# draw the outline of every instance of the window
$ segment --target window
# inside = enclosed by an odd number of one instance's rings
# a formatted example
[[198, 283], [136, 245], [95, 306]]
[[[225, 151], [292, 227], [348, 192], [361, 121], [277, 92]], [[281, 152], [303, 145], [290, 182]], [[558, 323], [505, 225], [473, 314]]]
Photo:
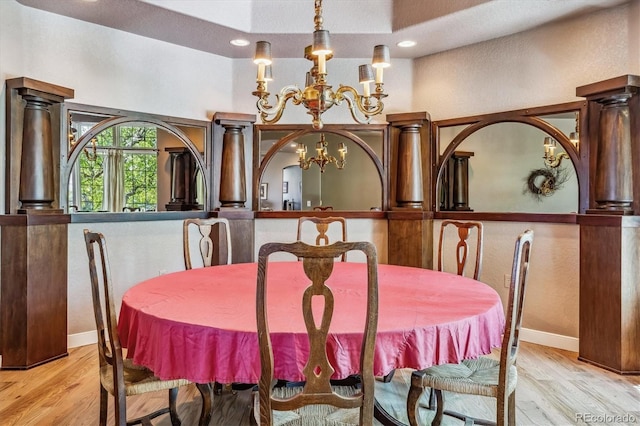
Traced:
[[[152, 125], [140, 123], [128, 123], [108, 128], [97, 135], [86, 148], [84, 154], [80, 156], [70, 180], [70, 193], [72, 197], [70, 204], [80, 211], [99, 211], [110, 212], [133, 211], [157, 211], [157, 179], [158, 169], [157, 128]], [[72, 122], [72, 132], [80, 137], [95, 125], [95, 122]]]

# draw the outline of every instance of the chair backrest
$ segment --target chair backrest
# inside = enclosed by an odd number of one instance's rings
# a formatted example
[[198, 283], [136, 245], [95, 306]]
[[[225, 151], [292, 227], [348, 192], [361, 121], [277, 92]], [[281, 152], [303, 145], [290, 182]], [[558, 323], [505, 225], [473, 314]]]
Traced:
[[[98, 347], [100, 366], [111, 365], [114, 370], [115, 383], [114, 389], [124, 389], [124, 379], [122, 349], [117, 330], [117, 320], [113, 297], [113, 290], [105, 238], [101, 233], [97, 233], [84, 229], [84, 236], [89, 263], [89, 268], [94, 315], [98, 337]], [[96, 253], [100, 259], [100, 267], [97, 266]]]
[[443, 272], [444, 268], [445, 245], [447, 245], [447, 228], [455, 227], [457, 230], [458, 240], [455, 248], [456, 270], [458, 275], [465, 275], [465, 272], [469, 258], [469, 254], [471, 250], [468, 240], [474, 229], [476, 230], [475, 260], [472, 278], [477, 280], [480, 278], [482, 261], [483, 226], [481, 222], [474, 222], [472, 221], [464, 222], [449, 220], [444, 220], [441, 225], [439, 238], [438, 251], [438, 270]]
[[313, 210], [318, 211], [326, 211], [333, 210], [333, 207], [331, 206], [317, 206], [313, 207]]
[[516, 238], [507, 309], [505, 330], [501, 348], [501, 356], [499, 380], [506, 390], [506, 387], [510, 367], [516, 363], [519, 344], [519, 334], [521, 326], [524, 300], [529, 267], [529, 262], [534, 232], [531, 230], [527, 230]]
[[[216, 246], [214, 242], [214, 238], [211, 234], [217, 224], [218, 234], [214, 234], [216, 241], [220, 241], [220, 231], [224, 228], [224, 237], [226, 241], [226, 251], [227, 257], [226, 264], [232, 264], [232, 253], [230, 227], [227, 219], [223, 218], [208, 218], [206, 219], [185, 219], [183, 222], [183, 249], [185, 269], [192, 269], [191, 255], [190, 250], [189, 229], [191, 225], [196, 226], [200, 234], [200, 238], [198, 242], [199, 250], [204, 267], [213, 266], [213, 258]], [[221, 245], [218, 245], [219, 250]]]
[[[300, 217], [298, 221], [296, 241], [304, 241], [302, 234], [304, 222], [311, 222], [315, 224], [318, 233], [315, 239], [315, 245], [328, 245], [331, 243], [327, 234], [329, 227], [332, 223], [338, 223], [341, 225], [342, 237], [341, 241], [347, 241], [347, 232], [345, 219], [341, 217]], [[341, 258], [342, 261], [346, 261], [346, 251]]]
[[[360, 407], [360, 425], [373, 425], [373, 412], [375, 379], [373, 375], [374, 348], [377, 328], [378, 303], [377, 255], [375, 246], [368, 242], [337, 242], [327, 246], [310, 245], [299, 241], [292, 243], [266, 243], [259, 249], [256, 307], [261, 366], [261, 375], [259, 385], [260, 425], [272, 425], [272, 410], [291, 410], [312, 404], [327, 404], [342, 408], [351, 408]], [[303, 316], [309, 337], [310, 348], [309, 357], [303, 371], [306, 380], [302, 391], [292, 397], [284, 399], [276, 397], [271, 393], [274, 380], [274, 361], [268, 322], [266, 300], [268, 277], [268, 259], [271, 254], [277, 252], [290, 253], [302, 259], [302, 267], [311, 282], [301, 295]], [[361, 389], [352, 396], [342, 396], [332, 390], [330, 380], [334, 370], [327, 356], [327, 343], [334, 306], [334, 294], [325, 283], [332, 272], [335, 260], [340, 254], [352, 250], [363, 251], [367, 259], [367, 311], [360, 357], [360, 375], [362, 383]], [[311, 300], [314, 296], [323, 298], [324, 306], [319, 327], [314, 319]]]

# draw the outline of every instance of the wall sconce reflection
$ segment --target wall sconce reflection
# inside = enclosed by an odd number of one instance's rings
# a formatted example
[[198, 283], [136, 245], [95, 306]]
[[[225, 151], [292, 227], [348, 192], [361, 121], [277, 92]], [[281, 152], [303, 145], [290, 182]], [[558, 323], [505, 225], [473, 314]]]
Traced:
[[346, 160], [347, 148], [344, 143], [340, 142], [338, 145], [339, 158], [337, 160], [335, 157], [328, 155], [327, 144], [324, 133], [321, 133], [320, 139], [316, 144], [316, 156], [306, 159], [307, 148], [302, 142], [298, 143], [296, 152], [299, 156], [299, 167], [307, 171], [312, 163], [316, 163], [319, 167], [322, 174], [325, 170], [326, 165], [333, 163], [339, 169], [343, 169], [346, 164]]
[[543, 142], [544, 146], [544, 154], [543, 158], [546, 166], [552, 168], [556, 168], [560, 166], [563, 159], [570, 157], [566, 152], [562, 152], [556, 155], [555, 151], [557, 147], [557, 141], [551, 137], [545, 137]]
[[569, 138], [573, 145], [577, 148], [578, 148], [579, 142], [579, 116], [577, 112], [576, 111], [575, 118], [575, 129], [574, 131], [570, 133]]

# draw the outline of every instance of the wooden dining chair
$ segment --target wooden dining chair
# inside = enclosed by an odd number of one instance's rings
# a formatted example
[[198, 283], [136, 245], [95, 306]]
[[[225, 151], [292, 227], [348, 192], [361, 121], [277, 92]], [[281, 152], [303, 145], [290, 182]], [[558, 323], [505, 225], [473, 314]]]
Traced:
[[[92, 299], [98, 339], [99, 368], [100, 376], [100, 417], [99, 424], [104, 426], [107, 422], [108, 394], [114, 395], [115, 423], [119, 426], [138, 424], [151, 424], [149, 420], [169, 412], [172, 425], [180, 425], [181, 422], [177, 413], [176, 404], [179, 387], [191, 383], [186, 380], [160, 380], [147, 368], [133, 364], [131, 360], [124, 358], [117, 329], [116, 311], [114, 306], [112, 282], [105, 238], [101, 233], [95, 233], [85, 229], [84, 236], [88, 257]], [[126, 397], [162, 390], [168, 390], [169, 396], [169, 407], [158, 410], [145, 416], [127, 421], [126, 416]], [[100, 261], [100, 268], [96, 263], [96, 250], [99, 255]]]
[[[457, 234], [457, 239], [455, 247], [456, 273], [462, 276], [469, 276], [465, 273], [469, 258], [469, 254], [472, 250], [468, 241], [474, 229], [476, 233], [475, 254], [473, 273], [470, 277], [478, 281], [481, 273], [482, 259], [483, 225], [479, 222], [469, 221], [465, 222], [450, 220], [444, 220], [441, 225], [439, 237], [437, 271], [445, 271], [445, 253], [448, 252], [447, 248], [453, 244], [450, 234], [455, 230]], [[428, 407], [431, 409], [434, 405], [435, 401], [433, 392], [430, 392]], [[390, 382], [394, 376], [395, 370], [394, 370], [382, 379], [386, 383]]]
[[[452, 231], [446, 232], [454, 227], [457, 232], [457, 240], [455, 247], [455, 258], [456, 274], [464, 276], [469, 276], [476, 280], [480, 278], [482, 263], [483, 226], [481, 222], [468, 221], [464, 222], [451, 220], [444, 220], [441, 225], [439, 237], [438, 250], [438, 271], [445, 271], [445, 259], [446, 248], [453, 244], [452, 239], [449, 235]], [[470, 254], [475, 248], [473, 271], [472, 275], [466, 273], [466, 268], [471, 257]], [[476, 237], [475, 247], [469, 245], [469, 239], [475, 229]]]
[[[487, 357], [462, 361], [460, 364], [447, 364], [435, 366], [412, 373], [410, 388], [407, 399], [407, 413], [410, 425], [415, 426], [420, 425], [418, 401], [425, 388], [432, 388], [436, 396], [437, 411], [431, 425], [436, 426], [440, 425], [444, 414], [466, 421], [465, 425], [479, 424], [486, 425], [515, 425], [516, 408], [515, 403], [515, 393], [517, 381], [517, 370], [516, 365], [523, 308], [529, 265], [529, 261], [533, 238], [533, 231], [527, 230], [516, 239], [511, 276], [506, 322], [499, 360]], [[496, 398], [497, 422], [473, 418], [464, 414], [444, 409], [444, 398], [443, 391]]]
[[[345, 219], [341, 217], [301, 217], [298, 219], [297, 234], [296, 241], [309, 241], [305, 238], [303, 238], [303, 230], [305, 222], [311, 222], [315, 224], [317, 232], [318, 233], [315, 238], [315, 245], [327, 245], [331, 243], [327, 233], [331, 224], [336, 223], [340, 224], [341, 228], [341, 234], [342, 236], [341, 241], [347, 241], [347, 228]], [[346, 261], [347, 254], [345, 252], [341, 257], [342, 262]]]
[[[377, 327], [378, 309], [377, 255], [375, 246], [368, 242], [338, 242], [325, 246], [311, 245], [298, 241], [293, 243], [267, 243], [260, 248], [258, 261], [256, 309], [260, 352], [261, 372], [257, 395], [258, 399], [257, 408], [254, 412], [259, 425], [270, 426], [274, 424], [274, 414], [311, 405], [325, 404], [344, 409], [359, 408], [359, 425], [373, 425], [375, 379], [373, 373], [374, 350]], [[302, 259], [302, 267], [310, 282], [301, 295], [301, 309], [308, 335], [310, 347], [306, 364], [302, 372], [305, 379], [301, 391], [292, 396], [280, 397], [274, 391], [274, 358], [267, 313], [268, 261], [270, 255], [278, 252], [290, 253]], [[335, 258], [350, 250], [363, 251], [367, 260], [367, 273], [366, 282], [362, 281], [362, 289], [367, 292], [367, 305], [366, 318], [362, 318], [364, 332], [360, 355], [359, 377], [361, 383], [348, 395], [332, 387], [331, 377], [335, 371], [327, 354], [327, 346], [334, 307], [334, 299], [339, 293], [334, 294], [326, 282], [332, 274]], [[320, 323], [316, 322], [312, 305], [314, 297], [323, 300]]]
[[[224, 228], [224, 238], [226, 241], [226, 264], [232, 264], [232, 252], [230, 228], [227, 218], [209, 218], [203, 219], [193, 218], [183, 220], [183, 250], [185, 269], [192, 269], [192, 259], [190, 251], [191, 246], [189, 237], [190, 233], [190, 228], [197, 227], [200, 234], [200, 238], [198, 242], [199, 251], [204, 268], [214, 265], [213, 257], [216, 252], [216, 244], [214, 241], [220, 241], [220, 230]], [[215, 225], [218, 230], [218, 234], [212, 234]], [[220, 249], [220, 244], [217, 248]]]

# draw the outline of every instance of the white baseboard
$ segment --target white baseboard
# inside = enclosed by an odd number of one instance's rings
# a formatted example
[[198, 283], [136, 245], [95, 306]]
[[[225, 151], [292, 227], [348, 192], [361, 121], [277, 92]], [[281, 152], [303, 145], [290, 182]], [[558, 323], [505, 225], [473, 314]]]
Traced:
[[91, 331], [85, 332], [68, 335], [68, 339], [67, 344], [68, 348], [73, 348], [93, 344], [97, 343], [97, 333], [95, 329]]
[[579, 338], [561, 335], [531, 329], [521, 328], [520, 333], [520, 339], [527, 342], [538, 344], [551, 347], [575, 352], [579, 352]]
[[[575, 352], [579, 352], [579, 340], [578, 338], [555, 334], [531, 329], [521, 328], [520, 337], [523, 341]], [[68, 347], [71, 348], [97, 343], [97, 339], [96, 330], [86, 332], [68, 335]]]

